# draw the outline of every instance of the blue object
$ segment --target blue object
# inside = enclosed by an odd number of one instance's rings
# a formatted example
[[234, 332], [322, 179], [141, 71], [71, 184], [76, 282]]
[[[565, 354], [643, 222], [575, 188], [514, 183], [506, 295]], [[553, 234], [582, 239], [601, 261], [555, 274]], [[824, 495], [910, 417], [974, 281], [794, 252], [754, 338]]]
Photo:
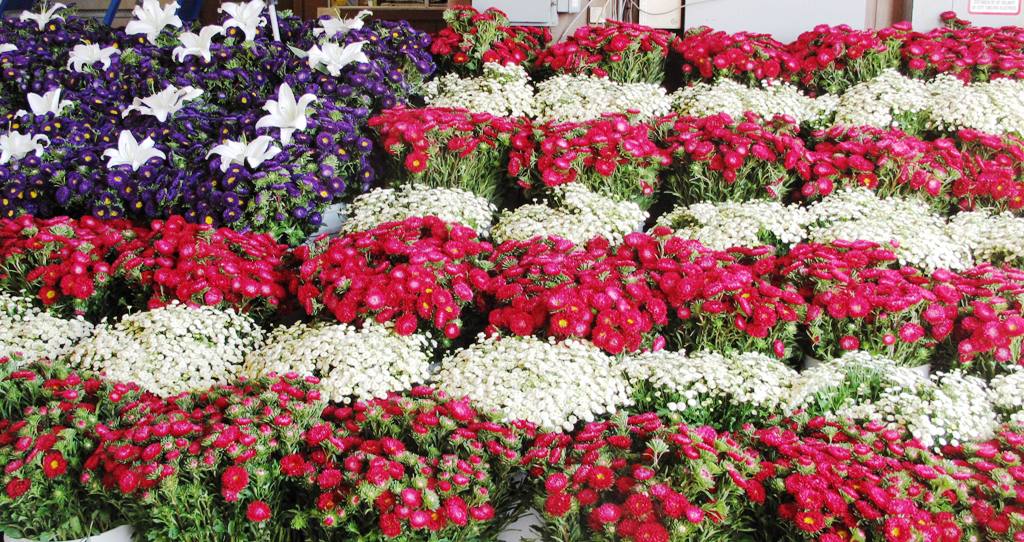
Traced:
[[27, 10], [32, 8], [35, 0], [0, 0], [0, 18], [8, 10]]
[[183, 25], [187, 26], [191, 23], [199, 19], [200, 14], [203, 2], [203, 0], [179, 0], [180, 4], [177, 13], [178, 17], [182, 20]]
[[112, 25], [120, 4], [120, 0], [110, 0], [110, 3], [104, 15], [103, 20], [103, 24], [108, 27]]

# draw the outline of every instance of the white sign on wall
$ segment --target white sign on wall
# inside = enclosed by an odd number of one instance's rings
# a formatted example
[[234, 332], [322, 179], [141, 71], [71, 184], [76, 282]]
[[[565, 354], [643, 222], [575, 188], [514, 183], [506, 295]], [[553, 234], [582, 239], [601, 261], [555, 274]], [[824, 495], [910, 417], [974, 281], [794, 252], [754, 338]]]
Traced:
[[987, 15], [1017, 15], [1021, 14], [1022, 6], [1022, 0], [969, 0], [968, 5], [968, 12], [972, 14]]

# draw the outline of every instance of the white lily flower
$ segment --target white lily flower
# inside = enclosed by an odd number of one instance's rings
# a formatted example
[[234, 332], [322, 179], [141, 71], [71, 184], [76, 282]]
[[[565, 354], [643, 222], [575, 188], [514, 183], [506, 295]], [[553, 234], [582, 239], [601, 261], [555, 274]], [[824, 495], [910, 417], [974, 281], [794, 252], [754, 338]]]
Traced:
[[267, 4], [262, 0], [253, 0], [243, 3], [226, 2], [220, 5], [219, 12], [227, 13], [230, 17], [224, 24], [225, 29], [233, 27], [239, 28], [245, 35], [246, 42], [254, 39], [258, 29], [266, 24], [267, 20], [262, 14]]
[[179, 5], [177, 1], [165, 6], [161, 5], [159, 0], [143, 0], [141, 4], [136, 6], [132, 12], [135, 19], [129, 22], [125, 28], [126, 34], [131, 35], [144, 34], [149, 42], [155, 44], [157, 38], [166, 26], [178, 28], [182, 27], [182, 20], [176, 15]]
[[0, 43], [0, 54], [4, 54], [4, 53], [16, 51], [18, 49], [16, 45], [7, 43]]
[[[41, 95], [30, 93], [26, 97], [33, 115], [40, 116], [52, 113], [55, 115], [60, 115], [64, 108], [74, 105], [72, 101], [60, 99], [62, 89], [58, 88]], [[20, 110], [16, 114], [18, 117], [27, 115], [28, 111]]]
[[271, 159], [282, 151], [279, 147], [270, 145], [274, 141], [271, 137], [263, 135], [248, 143], [230, 140], [216, 146], [207, 154], [207, 158], [213, 155], [219, 155], [221, 159], [220, 170], [225, 173], [233, 163], [241, 165], [248, 163], [251, 168], [256, 169], [265, 161]]
[[320, 27], [313, 30], [314, 36], [324, 35], [327, 39], [333, 37], [340, 33], [345, 34], [353, 30], [357, 30], [362, 29], [365, 23], [363, 19], [373, 14], [368, 10], [361, 10], [354, 18], [348, 19], [344, 19], [333, 17], [319, 20]]
[[268, 100], [263, 108], [268, 114], [260, 118], [256, 124], [256, 128], [280, 128], [282, 144], [286, 145], [290, 143], [292, 135], [296, 130], [303, 130], [307, 127], [306, 109], [312, 103], [317, 101], [317, 97], [311, 94], [305, 94], [296, 102], [293, 92], [287, 84], [282, 84], [279, 88], [278, 100]]
[[35, 21], [39, 31], [43, 31], [48, 23], [53, 20], [64, 20], [62, 16], [56, 14], [57, 11], [68, 8], [65, 4], [57, 3], [40, 13], [35, 13], [27, 11], [22, 12], [20, 16], [20, 21], [26, 21], [30, 20]]
[[32, 152], [41, 157], [44, 147], [51, 142], [45, 135], [27, 135], [16, 132], [9, 132], [4, 135], [0, 135], [0, 164], [5, 164], [9, 162], [13, 159], [20, 159]]
[[364, 63], [370, 62], [367, 55], [361, 50], [366, 41], [360, 41], [343, 46], [333, 42], [325, 42], [322, 47], [315, 45], [307, 51], [307, 61], [310, 67], [314, 69], [322, 64], [332, 76], [338, 77], [344, 67], [353, 62]]
[[133, 111], [137, 111], [144, 115], [151, 115], [155, 117], [161, 122], [166, 122], [169, 117], [184, 107], [186, 102], [196, 99], [203, 94], [202, 90], [189, 86], [180, 89], [170, 85], [163, 90], [146, 98], [135, 98], [132, 105], [125, 109], [122, 114], [126, 117]]
[[117, 149], [112, 148], [104, 151], [103, 156], [108, 158], [108, 168], [124, 165], [132, 166], [133, 171], [137, 171], [140, 167], [153, 158], [167, 159], [165, 153], [155, 148], [155, 142], [147, 136], [140, 144], [129, 130], [122, 130], [119, 136]]
[[172, 52], [172, 57], [177, 62], [182, 63], [190, 56], [194, 56], [201, 57], [205, 62], [210, 62], [212, 55], [211, 51], [212, 39], [216, 36], [221, 34], [223, 30], [222, 26], [212, 25], [201, 27], [199, 34], [190, 32], [186, 32], [180, 35], [179, 39], [182, 45], [175, 48]]
[[119, 50], [114, 47], [108, 47], [102, 48], [96, 44], [78, 44], [70, 52], [69, 57], [68, 68], [72, 69], [77, 72], [83, 72], [84, 68], [93, 66], [97, 62], [101, 62], [104, 70], [109, 68], [111, 64], [111, 59], [115, 54], [119, 54]]

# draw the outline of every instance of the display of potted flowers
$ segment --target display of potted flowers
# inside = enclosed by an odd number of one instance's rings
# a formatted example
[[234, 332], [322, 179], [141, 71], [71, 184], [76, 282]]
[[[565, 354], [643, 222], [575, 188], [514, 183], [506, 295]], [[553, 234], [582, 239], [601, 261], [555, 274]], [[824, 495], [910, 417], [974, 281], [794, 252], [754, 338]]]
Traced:
[[507, 15], [493, 7], [481, 12], [469, 6], [459, 6], [445, 11], [444, 20], [447, 26], [434, 35], [429, 51], [437, 57], [444, 68], [463, 75], [479, 75], [485, 63], [496, 63], [502, 65], [521, 65], [529, 67], [537, 56], [552, 39], [550, 29], [544, 26], [530, 27], [510, 25]]

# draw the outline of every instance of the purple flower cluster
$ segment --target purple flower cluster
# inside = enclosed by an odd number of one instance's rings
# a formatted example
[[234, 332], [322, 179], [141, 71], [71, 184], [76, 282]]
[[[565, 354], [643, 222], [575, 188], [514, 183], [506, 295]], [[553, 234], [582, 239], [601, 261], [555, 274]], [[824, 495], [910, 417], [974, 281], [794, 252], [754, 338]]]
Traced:
[[[252, 40], [237, 26], [228, 25], [228, 15], [208, 47], [209, 60], [201, 54], [176, 54], [186, 43], [185, 31], [198, 35], [202, 29], [165, 27], [153, 42], [142, 35], [107, 29], [63, 11], [39, 31], [35, 21], [8, 20], [0, 25], [0, 114], [0, 137], [43, 135], [38, 152], [16, 153], [0, 162], [0, 217], [28, 214], [43, 217], [65, 214], [144, 220], [179, 214], [194, 222], [272, 233], [279, 238], [297, 242], [319, 227], [326, 208], [350, 191], [366, 190], [377, 176], [371, 158], [375, 146], [365, 123], [376, 110], [406, 103], [435, 68], [429, 50], [430, 37], [401, 22], [373, 21], [329, 36], [319, 31], [321, 21], [305, 21], [280, 13], [278, 17], [281, 41], [274, 41], [267, 11]], [[304, 124], [288, 137], [276, 125], [257, 125], [269, 113], [267, 101], [278, 101], [281, 87], [286, 85], [297, 98], [308, 94], [316, 98], [303, 110]], [[344, 46], [361, 42], [365, 61], [347, 62], [336, 76], [307, 58], [306, 51], [329, 42]], [[245, 145], [263, 136], [272, 140], [272, 151], [261, 160], [229, 159], [210, 151], [223, 144]], [[178, 103], [164, 120], [145, 109], [152, 104], [138, 102], [172, 87], [202, 92]], [[117, 164], [110, 156], [117, 151], [124, 131], [141, 147], [152, 146], [151, 156], [141, 164]], [[36, 114], [28, 97], [60, 90], [60, 111]], [[89, 44], [106, 50], [98, 61], [75, 65], [75, 48]]]

